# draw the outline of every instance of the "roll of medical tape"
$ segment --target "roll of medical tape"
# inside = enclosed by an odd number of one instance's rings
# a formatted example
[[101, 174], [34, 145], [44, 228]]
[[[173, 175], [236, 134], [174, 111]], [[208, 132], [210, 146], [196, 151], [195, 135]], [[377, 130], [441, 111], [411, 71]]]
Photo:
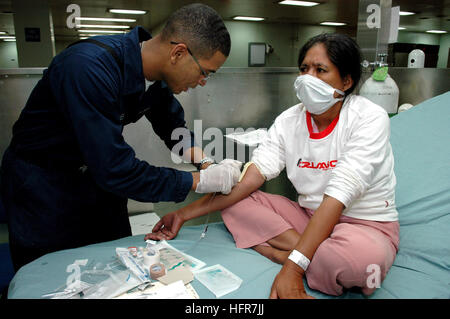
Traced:
[[151, 278], [155, 280], [160, 277], [164, 275], [165, 275], [165, 268], [163, 264], [159, 263], [158, 264], [154, 264], [150, 266], [150, 274]]
[[143, 261], [146, 266], [150, 266], [154, 264], [158, 264], [160, 261], [160, 254], [158, 250], [156, 250], [149, 248], [151, 249], [145, 250], [144, 249], [143, 260]]

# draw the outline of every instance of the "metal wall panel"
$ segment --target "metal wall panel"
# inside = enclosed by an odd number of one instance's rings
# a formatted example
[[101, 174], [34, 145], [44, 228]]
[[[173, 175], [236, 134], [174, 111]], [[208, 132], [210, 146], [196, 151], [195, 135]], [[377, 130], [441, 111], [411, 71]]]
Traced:
[[[404, 68], [396, 67], [394, 68], [389, 68], [389, 73], [399, 87], [399, 105], [406, 103], [416, 105], [435, 96], [442, 94], [450, 90], [450, 69], [438, 68]], [[371, 74], [367, 74], [368, 77]]]
[[[194, 131], [194, 121], [202, 119], [200, 137], [209, 128], [215, 127], [225, 133], [227, 128], [269, 128], [275, 117], [298, 101], [293, 90], [293, 83], [297, 75], [297, 67], [288, 68], [222, 68], [208, 81], [207, 85], [176, 96], [183, 106], [188, 127]], [[28, 69], [5, 69], [0, 71], [0, 156], [10, 142], [12, 132], [12, 127], [33, 88], [42, 75], [44, 68], [30, 68]], [[399, 86], [400, 94], [399, 105], [406, 103], [417, 104], [435, 96], [447, 92], [450, 88], [449, 78], [450, 69], [444, 69], [424, 68], [420, 69], [402, 68], [390, 68], [389, 73]], [[136, 123], [128, 125], [124, 130], [124, 135], [126, 139], [135, 149], [138, 156], [156, 165], [176, 166], [170, 159], [170, 154], [164, 145], [154, 133], [146, 119], [142, 119]], [[213, 139], [196, 140], [205, 146]], [[371, 75], [364, 72], [361, 83]], [[184, 168], [189, 169], [189, 165]]]
[[[391, 17], [392, 0], [360, 0], [359, 3], [358, 14], [357, 37], [357, 42], [361, 49], [363, 58], [371, 62], [378, 61], [379, 59], [378, 54], [387, 54], [390, 29]], [[367, 21], [370, 16], [370, 22], [375, 22], [373, 20], [375, 9], [370, 7], [375, 5], [379, 7], [379, 19], [375, 19], [379, 21], [379, 27], [368, 26]]]
[[[222, 68], [208, 81], [207, 85], [177, 96], [184, 108], [188, 127], [192, 130], [198, 129], [197, 141], [205, 147], [214, 140], [216, 136], [206, 136], [205, 132], [210, 128], [216, 128], [225, 134], [227, 128], [269, 128], [276, 116], [298, 102], [293, 89], [293, 84], [298, 72], [297, 67], [289, 68]], [[43, 69], [0, 70], [0, 155], [2, 155], [11, 138], [11, 129], [26, 101], [32, 89], [41, 76]], [[435, 96], [447, 92], [450, 88], [449, 78], [450, 69], [438, 69], [426, 68], [420, 69], [398, 68], [390, 68], [389, 73], [399, 86], [400, 94], [399, 105], [406, 103], [417, 104]], [[135, 149], [137, 157], [157, 166], [163, 166], [192, 171], [193, 166], [189, 164], [175, 164], [172, 160], [170, 152], [152, 129], [145, 117], [135, 123], [124, 128], [124, 139]], [[289, 184], [283, 176], [279, 181], [268, 184], [268, 189], [276, 193], [289, 193], [294, 196]], [[232, 157], [232, 143], [224, 141], [223, 157]], [[201, 120], [201, 128], [193, 126], [196, 120]], [[250, 151], [247, 147], [245, 157], [248, 160]], [[365, 73], [363, 81], [371, 74]], [[234, 159], [238, 154], [235, 148]]]
[[9, 144], [12, 137], [12, 128], [27, 100], [29, 95], [36, 84], [42, 76], [42, 68], [30, 68], [26, 69], [16, 69], [0, 70], [0, 158], [2, 158], [3, 153]]

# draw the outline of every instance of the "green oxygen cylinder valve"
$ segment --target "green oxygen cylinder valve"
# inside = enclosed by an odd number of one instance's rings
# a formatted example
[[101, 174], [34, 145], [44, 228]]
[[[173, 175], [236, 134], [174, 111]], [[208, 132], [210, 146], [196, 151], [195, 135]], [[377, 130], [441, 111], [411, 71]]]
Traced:
[[383, 66], [378, 68], [373, 72], [372, 77], [375, 81], [385, 81], [388, 75], [388, 68], [387, 66]]

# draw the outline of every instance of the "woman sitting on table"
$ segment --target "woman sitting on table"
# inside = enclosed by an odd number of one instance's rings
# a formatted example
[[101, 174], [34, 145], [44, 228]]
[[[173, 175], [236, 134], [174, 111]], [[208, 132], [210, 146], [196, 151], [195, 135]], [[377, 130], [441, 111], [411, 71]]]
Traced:
[[[361, 77], [361, 54], [358, 46], [350, 37], [339, 34], [322, 34], [310, 39], [300, 51], [298, 61], [300, 73], [294, 84], [295, 91], [301, 103], [290, 108], [277, 117], [268, 132], [268, 137], [254, 152], [242, 181], [235, 186], [229, 195], [218, 195], [210, 202], [211, 194], [163, 217], [146, 239], [170, 239], [175, 237], [183, 223], [188, 220], [218, 210], [222, 210], [222, 219], [234, 238], [238, 248], [251, 248], [283, 266], [272, 286], [270, 298], [309, 298], [305, 291], [302, 279], [305, 275], [309, 287], [331, 295], [341, 295], [344, 288], [360, 287], [365, 295], [373, 293], [385, 277], [395, 258], [399, 242], [399, 230], [398, 215], [395, 204], [395, 189], [394, 160], [390, 142], [390, 124], [388, 115], [384, 109], [363, 97], [351, 94]], [[277, 177], [283, 169], [298, 193], [298, 203], [281, 196], [262, 192], [257, 189], [266, 181]]]

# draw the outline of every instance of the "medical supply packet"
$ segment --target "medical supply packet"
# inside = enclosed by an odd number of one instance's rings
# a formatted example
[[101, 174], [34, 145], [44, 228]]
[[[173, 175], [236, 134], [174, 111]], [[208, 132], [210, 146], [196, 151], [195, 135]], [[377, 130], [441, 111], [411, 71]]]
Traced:
[[[125, 269], [120, 271], [115, 272], [107, 271], [103, 273], [103, 275], [107, 275], [106, 279], [95, 284], [85, 290], [82, 299], [110, 299], [122, 294], [127, 291], [142, 284], [140, 280], [134, 276], [129, 269]], [[98, 274], [92, 274], [95, 275], [102, 275], [100, 271]]]
[[267, 129], [256, 129], [258, 130], [253, 130], [249, 132], [236, 132], [229, 134], [223, 135], [227, 138], [235, 141], [240, 144], [246, 145], [252, 147], [252, 146], [256, 146], [261, 143], [267, 138], [268, 134]]
[[242, 279], [237, 276], [228, 270], [220, 264], [215, 265], [202, 269], [194, 273], [195, 278], [197, 279], [212, 292], [219, 298], [233, 291], [238, 289], [242, 283]]
[[125, 266], [143, 283], [150, 282], [150, 275], [148, 271], [143, 263], [140, 259], [133, 256], [128, 248], [116, 247], [116, 254], [120, 262]]
[[92, 285], [87, 283], [80, 280], [76, 280], [63, 287], [61, 287], [57, 289], [53, 292], [42, 295], [41, 298], [60, 299], [80, 299], [84, 291], [92, 286]]
[[164, 264], [167, 270], [170, 271], [182, 265], [187, 268], [194, 272], [199, 270], [206, 265], [204, 262], [196, 258], [182, 252], [163, 240], [151, 247], [154, 249], [158, 249], [160, 254], [160, 262]]
[[132, 292], [125, 293], [114, 298], [119, 299], [199, 299], [199, 297], [195, 290], [190, 284], [184, 285], [180, 279], [179, 281], [166, 285], [159, 282], [154, 283], [148, 288], [142, 291], [137, 290]]
[[[66, 284], [58, 288], [52, 292], [41, 296], [42, 298], [61, 299], [108, 299], [121, 294], [135, 287], [142, 285], [142, 282], [128, 269], [117, 260], [115, 259], [105, 264], [101, 262], [97, 262], [92, 259], [88, 265], [86, 259], [84, 264], [79, 264], [82, 268], [67, 277]], [[68, 269], [73, 269], [70, 264]]]

